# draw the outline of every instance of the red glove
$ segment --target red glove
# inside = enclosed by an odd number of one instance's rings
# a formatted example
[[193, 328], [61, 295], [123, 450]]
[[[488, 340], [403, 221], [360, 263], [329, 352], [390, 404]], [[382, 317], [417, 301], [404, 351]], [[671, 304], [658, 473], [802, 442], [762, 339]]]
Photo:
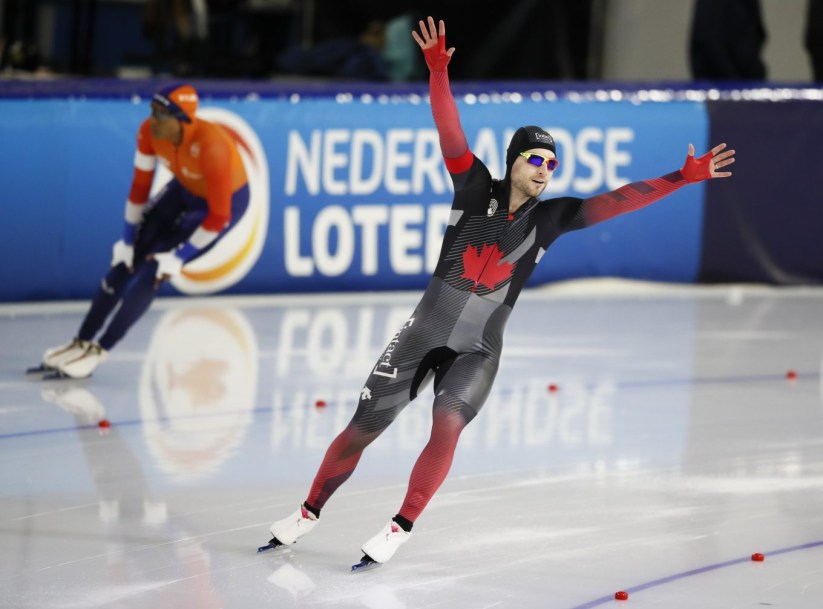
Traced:
[[437, 40], [437, 45], [423, 50], [425, 60], [428, 67], [431, 72], [442, 72], [446, 70], [451, 57], [446, 51], [446, 43], [445, 36], [439, 36]]
[[711, 169], [711, 161], [715, 151], [710, 151], [700, 157], [695, 158], [693, 154], [688, 155], [684, 165], [680, 170], [683, 176], [688, 183], [694, 183], [706, 180], [712, 178]]

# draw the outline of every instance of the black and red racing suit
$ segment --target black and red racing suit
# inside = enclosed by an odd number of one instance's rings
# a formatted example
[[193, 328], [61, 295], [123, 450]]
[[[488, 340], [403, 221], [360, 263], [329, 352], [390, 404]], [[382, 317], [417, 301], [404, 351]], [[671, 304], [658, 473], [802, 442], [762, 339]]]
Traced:
[[350, 423], [330, 445], [307, 499], [307, 504], [318, 511], [355, 469], [364, 448], [386, 428], [429, 380], [434, 379], [433, 425], [430, 440], [416, 462], [399, 516], [413, 523], [447, 475], [461, 430], [478, 414], [489, 394], [498, 369], [506, 322], [520, 293], [538, 262], [558, 236], [652, 203], [689, 182], [679, 170], [659, 178], [637, 182], [588, 199], [565, 197], [542, 201], [532, 198], [511, 214], [508, 208], [508, 182], [494, 180], [486, 166], [469, 150], [449, 84], [446, 70], [431, 72], [430, 85], [432, 109], [446, 164], [454, 184], [455, 196], [437, 267], [417, 307], [377, 360], [362, 389], [358, 407]]

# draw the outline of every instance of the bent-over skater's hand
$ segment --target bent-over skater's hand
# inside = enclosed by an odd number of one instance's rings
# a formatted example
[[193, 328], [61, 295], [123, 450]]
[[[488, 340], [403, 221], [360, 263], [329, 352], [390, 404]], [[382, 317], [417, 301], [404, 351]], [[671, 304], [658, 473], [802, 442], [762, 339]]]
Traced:
[[175, 251], [168, 251], [147, 256], [147, 260], [153, 260], [157, 262], [156, 278], [154, 284], [155, 289], [159, 288], [162, 282], [180, 274], [183, 264], [183, 260], [176, 255]]

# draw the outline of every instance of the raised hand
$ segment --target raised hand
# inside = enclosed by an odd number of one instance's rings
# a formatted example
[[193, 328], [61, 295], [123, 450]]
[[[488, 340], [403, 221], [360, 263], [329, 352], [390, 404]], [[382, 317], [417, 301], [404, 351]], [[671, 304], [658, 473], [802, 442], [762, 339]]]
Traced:
[[436, 29], [434, 20], [430, 15], [426, 22], [419, 20], [420, 35], [415, 31], [411, 32], [413, 37], [423, 51], [425, 60], [431, 72], [441, 71], [445, 71], [450, 60], [455, 50], [454, 46], [446, 51], [445, 30], [445, 25], [443, 20], [439, 20], [439, 31]]
[[693, 144], [689, 144], [688, 151], [688, 155], [684, 165], [681, 169], [681, 173], [688, 182], [692, 183], [714, 178], [726, 178], [732, 175], [731, 171], [720, 172], [718, 170], [735, 162], [734, 154], [735, 150], [728, 150], [724, 151], [726, 144], [722, 143], [712, 149], [707, 153], [697, 158], [694, 157], [695, 151]]

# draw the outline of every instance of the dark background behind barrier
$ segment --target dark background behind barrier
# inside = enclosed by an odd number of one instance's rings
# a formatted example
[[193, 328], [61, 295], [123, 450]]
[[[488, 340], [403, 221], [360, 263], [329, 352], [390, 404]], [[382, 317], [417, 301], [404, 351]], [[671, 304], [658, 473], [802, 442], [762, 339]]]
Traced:
[[819, 284], [823, 279], [823, 155], [823, 101], [747, 102], [717, 101], [708, 103], [711, 142], [728, 142], [739, 151], [733, 178], [707, 189], [699, 280], [705, 282], [761, 282], [779, 284]]

